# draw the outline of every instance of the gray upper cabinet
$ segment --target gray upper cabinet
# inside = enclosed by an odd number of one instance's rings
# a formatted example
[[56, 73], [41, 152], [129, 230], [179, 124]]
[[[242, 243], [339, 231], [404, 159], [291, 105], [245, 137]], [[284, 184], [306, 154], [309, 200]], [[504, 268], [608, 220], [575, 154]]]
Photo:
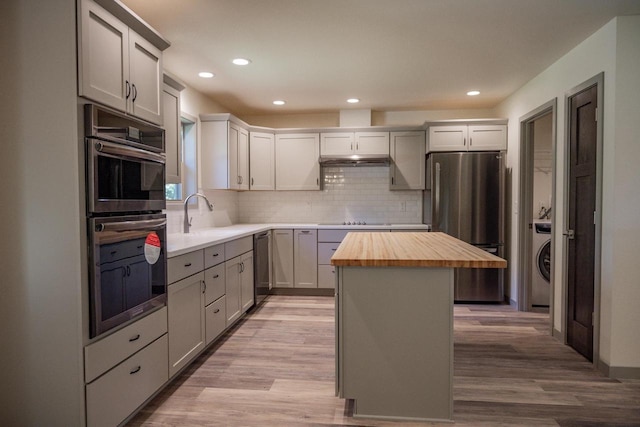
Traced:
[[425, 190], [425, 180], [426, 144], [424, 131], [407, 131], [405, 132], [390, 132], [390, 152], [392, 163], [390, 167], [390, 190]]
[[215, 115], [201, 115], [201, 132], [202, 136], [201, 153], [201, 162], [202, 168], [201, 173], [202, 187], [210, 189], [249, 190], [249, 134], [248, 130], [236, 123]]
[[429, 140], [428, 144], [430, 152], [449, 151], [504, 151], [507, 147], [507, 126], [502, 124], [476, 124], [474, 125], [441, 125], [429, 126]]
[[250, 190], [275, 190], [275, 137], [273, 133], [255, 132], [250, 132], [249, 145], [249, 150]]
[[83, 0], [80, 7], [79, 32], [79, 63], [78, 83], [79, 95], [156, 124], [162, 124], [161, 104], [162, 80], [162, 50], [123, 23], [120, 19], [91, 0]]
[[276, 134], [275, 145], [276, 171], [276, 190], [320, 190], [320, 168], [318, 160], [320, 154], [319, 133], [304, 133], [300, 134]]
[[181, 184], [182, 147], [181, 134], [181, 116], [180, 91], [185, 87], [165, 74], [163, 77], [164, 80], [162, 98], [163, 106], [163, 122], [165, 130], [166, 175], [166, 183], [171, 184]]
[[321, 145], [320, 152], [322, 156], [339, 155], [370, 155], [389, 156], [389, 132], [328, 132], [326, 133], [321, 133]]

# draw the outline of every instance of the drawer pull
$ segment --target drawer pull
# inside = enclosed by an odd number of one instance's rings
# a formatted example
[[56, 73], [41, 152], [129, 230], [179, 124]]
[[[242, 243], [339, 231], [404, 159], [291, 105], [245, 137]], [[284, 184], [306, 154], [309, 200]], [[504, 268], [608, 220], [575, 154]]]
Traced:
[[214, 314], [216, 314], [220, 312], [220, 309], [219, 308], [214, 310]]
[[338, 249], [336, 248], [332, 248], [331, 251], [335, 251]]
[[183, 267], [188, 267], [192, 266], [192, 263], [188, 263], [183, 265], [185, 266]]
[[211, 256], [215, 257], [220, 256], [218, 255], [220, 254], [216, 253]]
[[129, 342], [133, 342], [139, 339], [140, 338], [140, 334], [138, 334], [133, 337], [129, 339]]
[[219, 278], [219, 274], [217, 274], [213, 276], [214, 279]]
[[141, 366], [137, 366], [137, 367], [133, 369], [130, 371], [130, 375], [131, 375], [135, 374], [141, 370]]

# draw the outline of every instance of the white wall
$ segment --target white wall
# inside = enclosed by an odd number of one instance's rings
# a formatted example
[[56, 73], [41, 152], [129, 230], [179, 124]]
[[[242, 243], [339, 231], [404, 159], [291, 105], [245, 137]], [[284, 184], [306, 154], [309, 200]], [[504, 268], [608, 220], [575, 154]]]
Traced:
[[[556, 203], [554, 216], [556, 244], [554, 262], [557, 267], [561, 265], [563, 244], [562, 231], [565, 220], [564, 213], [565, 95], [567, 91], [604, 71], [604, 99], [599, 108], [604, 108], [603, 139], [604, 151], [603, 156], [602, 257], [601, 268], [602, 295], [601, 299], [600, 358], [611, 367], [640, 367], [640, 340], [637, 330], [640, 325], [640, 314], [636, 302], [640, 300], [638, 281], [640, 265], [632, 259], [640, 250], [640, 231], [637, 219], [640, 206], [637, 189], [640, 173], [637, 164], [640, 154], [637, 139], [637, 113], [640, 109], [638, 92], [640, 55], [637, 48], [640, 35], [640, 16], [615, 18], [516, 92], [496, 108], [497, 115], [509, 117], [508, 157], [507, 164], [512, 170], [512, 225], [511, 264], [517, 263], [517, 233], [519, 173], [519, 118], [552, 99], [558, 98], [556, 164]], [[564, 304], [562, 289], [562, 268], [555, 268], [554, 329], [561, 330]], [[517, 271], [511, 270], [511, 295], [517, 298]]]
[[[200, 177], [198, 187], [214, 205], [214, 211], [210, 213], [205, 204], [198, 200], [196, 204], [189, 207], [189, 216], [192, 220], [191, 230], [217, 226], [226, 226], [238, 222], [238, 193], [233, 191], [214, 190], [202, 189], [200, 185]], [[197, 132], [198, 170], [206, 166], [206, 159], [202, 159], [200, 153], [201, 143], [201, 130], [199, 114], [216, 113], [227, 113], [228, 109], [190, 87], [186, 86], [181, 93], [181, 110], [196, 119]], [[184, 208], [182, 203], [168, 203], [166, 211], [168, 224], [167, 233], [183, 233]]]
[[[426, 121], [462, 119], [491, 118], [496, 117], [493, 109], [477, 109], [473, 110], [428, 110], [406, 111], [371, 111], [371, 126], [421, 126]], [[284, 114], [262, 115], [245, 115], [240, 118], [251, 125], [277, 128], [294, 128], [305, 127], [309, 128], [320, 127], [340, 127], [339, 113], [316, 113], [314, 114]]]
[[638, 120], [640, 116], [640, 16], [617, 17], [615, 101], [615, 116], [605, 120], [605, 126], [613, 122], [615, 147], [605, 166], [608, 180], [605, 189], [607, 193], [604, 203], [607, 208], [603, 232], [607, 242], [603, 264], [603, 284], [610, 302], [607, 313], [611, 318], [609, 323], [611, 339], [610, 352], [606, 355], [611, 366], [640, 367], [640, 310], [637, 305], [640, 300], [640, 266], [637, 256], [640, 251], [640, 140], [638, 136]]
[[4, 0], [0, 5], [2, 58], [0, 120], [0, 157], [2, 161], [2, 220], [0, 224], [2, 234], [0, 317], [2, 348], [0, 352], [0, 426], [76, 426], [84, 424], [84, 394], [82, 370], [82, 264], [84, 260], [81, 242], [85, 234], [84, 207], [79, 201], [80, 183], [84, 178], [84, 170], [80, 169], [76, 77], [76, 17], [74, 0]]

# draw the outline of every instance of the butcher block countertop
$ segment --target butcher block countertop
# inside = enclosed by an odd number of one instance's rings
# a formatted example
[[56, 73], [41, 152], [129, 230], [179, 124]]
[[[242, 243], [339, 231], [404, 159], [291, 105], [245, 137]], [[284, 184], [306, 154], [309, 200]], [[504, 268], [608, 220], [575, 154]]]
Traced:
[[388, 267], [451, 267], [474, 268], [506, 268], [507, 261], [441, 232], [422, 233], [418, 232], [403, 232], [395, 233], [373, 232], [361, 232], [357, 233], [348, 233], [330, 260], [333, 266]]

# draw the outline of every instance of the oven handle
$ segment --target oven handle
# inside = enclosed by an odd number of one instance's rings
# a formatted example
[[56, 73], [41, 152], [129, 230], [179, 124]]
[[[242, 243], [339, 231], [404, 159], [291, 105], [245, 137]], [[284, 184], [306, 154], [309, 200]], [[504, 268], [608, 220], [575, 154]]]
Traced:
[[154, 230], [159, 229], [165, 227], [167, 223], [166, 219], [157, 219], [153, 220], [128, 221], [96, 224], [96, 232], [111, 231], [128, 231], [144, 229]]
[[165, 156], [144, 150], [126, 146], [103, 141], [96, 141], [94, 144], [95, 150], [101, 153], [114, 155], [117, 156], [124, 156], [136, 159], [143, 159], [164, 164], [166, 163]]

